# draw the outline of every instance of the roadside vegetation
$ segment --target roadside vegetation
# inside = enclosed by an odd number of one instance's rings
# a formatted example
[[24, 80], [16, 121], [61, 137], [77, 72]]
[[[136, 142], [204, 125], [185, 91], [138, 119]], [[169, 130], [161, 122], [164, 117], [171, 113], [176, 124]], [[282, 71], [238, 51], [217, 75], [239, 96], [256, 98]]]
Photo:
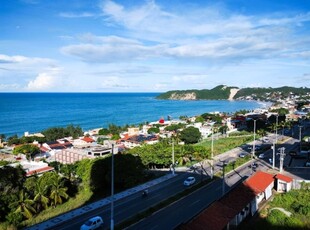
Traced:
[[280, 230], [289, 229], [310, 229], [310, 185], [306, 183], [303, 183], [300, 190], [291, 190], [290, 192], [281, 194], [275, 194], [272, 201], [268, 202], [268, 204], [259, 212], [257, 217], [247, 223], [242, 224], [239, 229], [251, 229], [255, 230], [264, 229], [282, 229]]

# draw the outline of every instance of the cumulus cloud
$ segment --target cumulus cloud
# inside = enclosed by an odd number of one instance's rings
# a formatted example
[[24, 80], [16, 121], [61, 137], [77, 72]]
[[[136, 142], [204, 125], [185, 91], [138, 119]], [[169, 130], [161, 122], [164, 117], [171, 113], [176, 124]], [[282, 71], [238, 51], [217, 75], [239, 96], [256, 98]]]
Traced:
[[34, 79], [29, 81], [29, 82], [26, 88], [30, 91], [46, 91], [51, 90], [51, 91], [55, 90], [55, 87], [59, 85], [60, 85], [59, 69], [51, 69], [51, 70], [41, 73], [39, 73], [37, 77]]

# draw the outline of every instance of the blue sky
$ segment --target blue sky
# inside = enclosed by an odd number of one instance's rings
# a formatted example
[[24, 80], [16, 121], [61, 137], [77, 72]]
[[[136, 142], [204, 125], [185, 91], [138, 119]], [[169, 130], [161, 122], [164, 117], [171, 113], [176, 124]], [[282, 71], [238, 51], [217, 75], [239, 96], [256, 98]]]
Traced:
[[170, 90], [199, 89], [210, 89], [220, 84], [241, 87], [278, 87], [283, 86], [310, 87], [310, 0], [230, 0], [216, 1], [206, 0], [202, 1], [162, 0], [158, 1], [82, 0], [0, 0], [0, 92], [162, 92]]

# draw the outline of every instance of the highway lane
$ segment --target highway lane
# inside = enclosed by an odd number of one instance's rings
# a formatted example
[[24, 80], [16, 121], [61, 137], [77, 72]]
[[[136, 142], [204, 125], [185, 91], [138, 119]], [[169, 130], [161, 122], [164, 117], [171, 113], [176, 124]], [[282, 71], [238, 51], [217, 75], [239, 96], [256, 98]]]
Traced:
[[[183, 181], [190, 175], [194, 175], [198, 181], [201, 175], [185, 172], [178, 172], [176, 177], [164, 182], [149, 188], [149, 195], [143, 199], [141, 192], [138, 192], [130, 196], [124, 198], [118, 201], [114, 202], [114, 221], [115, 225], [116, 225], [131, 217], [144, 210], [161, 202], [183, 190], [186, 189], [183, 185]], [[69, 221], [52, 229], [63, 230], [78, 229], [87, 219], [93, 216], [98, 215], [102, 217], [104, 221], [104, 229], [108, 229], [110, 225], [110, 210], [111, 206], [110, 204], [102, 207], [102, 208], [95, 210], [89, 210], [89, 212], [84, 214], [77, 218], [74, 218]]]
[[[162, 230], [163, 229], [173, 229], [182, 223], [187, 221], [207, 207], [213, 202], [218, 199], [222, 196], [222, 187], [223, 181], [219, 179], [197, 190], [189, 195], [161, 210], [133, 225], [126, 228], [127, 230], [142, 229]], [[253, 173], [252, 168], [249, 167], [251, 163], [251, 162], [243, 166], [232, 172], [225, 177], [225, 192], [229, 191], [239, 183], [247, 178]], [[263, 170], [270, 166], [269, 165], [257, 161], [261, 170]]]

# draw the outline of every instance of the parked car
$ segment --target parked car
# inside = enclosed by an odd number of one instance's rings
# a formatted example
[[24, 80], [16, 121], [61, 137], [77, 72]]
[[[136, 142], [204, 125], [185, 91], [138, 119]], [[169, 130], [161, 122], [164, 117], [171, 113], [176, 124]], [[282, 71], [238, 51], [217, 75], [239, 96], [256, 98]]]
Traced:
[[101, 217], [100, 216], [97, 216], [93, 217], [86, 221], [80, 228], [80, 230], [91, 230], [100, 228], [104, 223]]
[[247, 155], [244, 153], [240, 153], [239, 156], [241, 158], [243, 158]]
[[184, 185], [187, 186], [189, 186], [195, 183], [196, 180], [195, 177], [189, 177], [184, 181]]
[[305, 167], [310, 167], [310, 161], [308, 161], [305, 163]]
[[263, 153], [261, 154], [259, 154], [259, 158], [261, 159], [265, 158], [265, 154]]

